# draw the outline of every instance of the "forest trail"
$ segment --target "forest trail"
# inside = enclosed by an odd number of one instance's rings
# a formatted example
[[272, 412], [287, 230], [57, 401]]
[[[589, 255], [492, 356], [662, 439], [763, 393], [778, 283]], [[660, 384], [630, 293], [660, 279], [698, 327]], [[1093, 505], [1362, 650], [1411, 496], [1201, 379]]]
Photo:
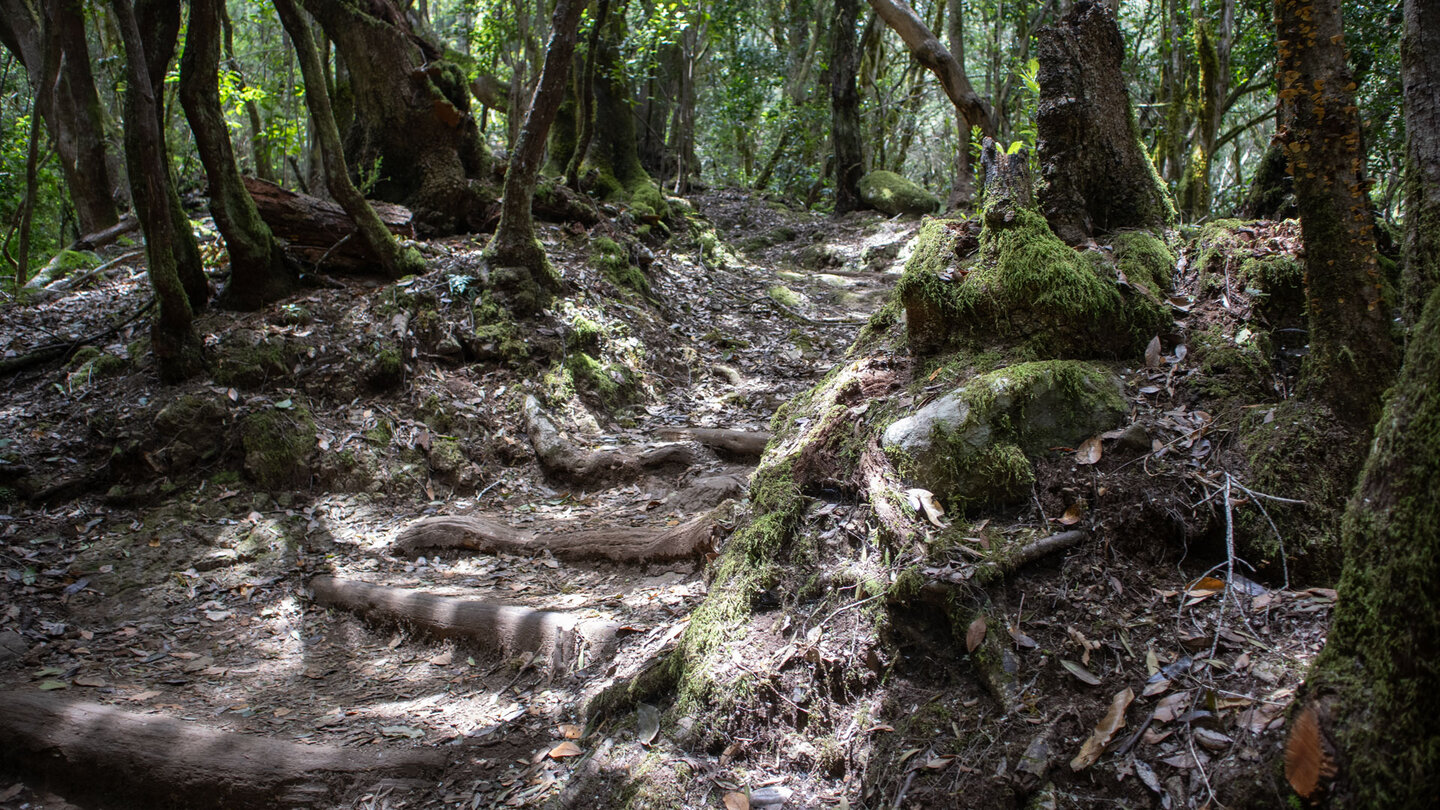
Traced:
[[[208, 315], [211, 349], [274, 347], [297, 364], [162, 393], [135, 370], [104, 380], [45, 370], [16, 378], [0, 418], [12, 458], [23, 459], [43, 505], [5, 515], [8, 617], [25, 631], [6, 634], [0, 688], [106, 703], [135, 717], [174, 717], [247, 738], [365, 751], [438, 747], [446, 760], [441, 779], [385, 774], [319, 792], [338, 806], [530, 806], [550, 799], [563, 784], [570, 758], [606, 735], [595, 728], [577, 746], [583, 703], [671, 647], [705, 592], [702, 558], [725, 533], [776, 406], [815, 383], [844, 353], [865, 318], [883, 303], [904, 262], [904, 248], [919, 223], [866, 213], [835, 220], [735, 192], [718, 192], [696, 200], [716, 239], [646, 258], [654, 315], [634, 297], [603, 300], [584, 243], [557, 226], [541, 234], [589, 318], [644, 344], [632, 369], [654, 395], [613, 422], [572, 395], [559, 410], [537, 405], [538, 386], [511, 371], [454, 362], [399, 321], [416, 315], [392, 304], [429, 286], [442, 309], [457, 271], [478, 248], [470, 238], [427, 245], [434, 273], [390, 287], [347, 279], [256, 316]], [[626, 538], [700, 524], [679, 553], [622, 562], [513, 546], [490, 553], [391, 546], [415, 521], [460, 514], [541, 546], [574, 534]], [[85, 335], [121, 319], [146, 296], [140, 256], [116, 247], [117, 262], [89, 286], [17, 312], [3, 339], [12, 357], [53, 335]], [[150, 791], [148, 800], [200, 806], [216, 794], [178, 750], [170, 763], [129, 764], [123, 732], [117, 737], [80, 734], [70, 755], [99, 769], [93, 783], [113, 797]], [[231, 472], [249, 448], [239, 426], [256, 412], [291, 416], [305, 397], [321, 457], [305, 461], [309, 476], [273, 496]], [[410, 351], [402, 383], [379, 391], [365, 379], [388, 344], [376, 337], [387, 329]], [[538, 419], [548, 422], [566, 460], [587, 457], [588, 467], [544, 470], [530, 451]], [[0, 805], [65, 806], [17, 783]], [[364, 478], [332, 460], [358, 446], [374, 446]], [[189, 402], [211, 426], [160, 416], [172, 401]], [[100, 348], [117, 357], [143, 332], [132, 326]], [[335, 397], [337, 373], [362, 377], [351, 402]], [[254, 797], [221, 799], [225, 807], [286, 801], [258, 787]], [[15, 745], [56, 745], [53, 728], [35, 727]], [[118, 436], [133, 439], [141, 470], [121, 466]], [[68, 793], [79, 774], [51, 766], [52, 787]], [[98, 483], [112, 484], [108, 494], [62, 500]], [[651, 463], [634, 460], [658, 448], [679, 449]], [[272, 752], [276, 779], [294, 756]], [[461, 452], [458, 462], [439, 451], [452, 442]], [[134, 768], [146, 786], [118, 775]], [[36, 726], [56, 725], [42, 710]]]

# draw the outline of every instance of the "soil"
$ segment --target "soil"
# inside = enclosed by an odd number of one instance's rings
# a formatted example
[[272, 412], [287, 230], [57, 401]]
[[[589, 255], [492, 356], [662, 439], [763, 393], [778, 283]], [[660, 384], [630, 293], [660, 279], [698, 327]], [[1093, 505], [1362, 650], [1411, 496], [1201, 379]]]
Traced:
[[[919, 600], [892, 615], [894, 653], [835, 752], [771, 739], [765, 715], [745, 719], [755, 733], [712, 751], [651, 737], [643, 713], [586, 725], [585, 702], [670, 649], [707, 590], [705, 558], [636, 564], [451, 549], [400, 556], [390, 543], [420, 517], [473, 515], [536, 534], [678, 526], [733, 497], [756, 459], [694, 443], [684, 463], [577, 481], [547, 476], [529, 442], [525, 401], [533, 395], [575, 447], [646, 449], [687, 438], [681, 428], [764, 431], [775, 408], [813, 385], [843, 357], [867, 317], [885, 304], [919, 221], [862, 212], [832, 219], [736, 191], [714, 191], [693, 200], [698, 213], [669, 239], [616, 215], [593, 227], [545, 224], [540, 235], [568, 290], [547, 315], [514, 325], [529, 341], [525, 353], [475, 340], [480, 237], [422, 243], [432, 272], [396, 283], [341, 275], [257, 313], [205, 312], [197, 323], [216, 364], [211, 378], [162, 387], [144, 347], [144, 319], [129, 322], [97, 346], [115, 361], [41, 365], [8, 378], [0, 410], [0, 691], [43, 692], [274, 740], [366, 750], [445, 752], [443, 774], [425, 782], [359, 778], [325, 801], [333, 807], [588, 806], [579, 792], [635, 774], [622, 769], [660, 762], [634, 806], [711, 807], [748, 790], [750, 806], [804, 807], [1245, 806], [1245, 796], [1274, 796], [1285, 707], [1323, 639], [1334, 591], [1291, 587], [1271, 571], [1225, 577], [1231, 512], [1262, 497], [1245, 489], [1229, 437], [1236, 426], [1207, 412], [1186, 339], [1202, 327], [1232, 336], [1248, 324], [1243, 289], [1205, 290], [1182, 262], [1178, 322], [1149, 364], [1125, 370], [1138, 434], [1108, 438], [1095, 464], [1066, 453], [1040, 469], [1033, 503], [975, 529], [977, 541], [1022, 527], [1087, 528], [1091, 540], [1025, 568], [994, 589], [983, 613], [1026, 675], [1012, 707], [997, 701], [941, 609]], [[434, 638], [313, 602], [306, 584], [317, 574], [545, 611], [617, 627], [606, 657], [559, 666], [532, 651]], [[141, 258], [132, 256], [77, 290], [4, 308], [0, 353], [14, 358], [39, 345], [101, 333], [136, 313], [150, 296]], [[88, 794], [83, 780], [13, 770], [0, 785], [0, 807], [139, 806], [124, 789]], [[736, 662], [773, 673], [775, 693], [795, 701], [810, 682], [785, 665], [797, 653], [849, 669], [843, 613], [826, 619], [808, 654], [777, 644], [772, 659]], [[315, 432], [271, 477], [247, 428], [260, 415]], [[1070, 762], [1123, 690], [1133, 691], [1130, 719], [1093, 766]], [[591, 258], [591, 239], [612, 237], [643, 272], [647, 291], [625, 286]], [[806, 525], [819, 536], [865, 530], [851, 508], [817, 504]], [[583, 351], [601, 367], [599, 382], [555, 374]], [[716, 543], [731, 523], [716, 510]], [[223, 274], [223, 250], [206, 247]]]

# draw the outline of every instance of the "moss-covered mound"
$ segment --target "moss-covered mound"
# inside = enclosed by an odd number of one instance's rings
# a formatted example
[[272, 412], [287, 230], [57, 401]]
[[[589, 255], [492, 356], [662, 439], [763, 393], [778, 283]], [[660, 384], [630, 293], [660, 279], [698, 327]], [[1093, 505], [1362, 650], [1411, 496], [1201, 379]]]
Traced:
[[885, 171], [873, 171], [862, 177], [858, 184], [859, 196], [864, 203], [889, 215], [908, 214], [917, 215], [935, 213], [941, 206], [941, 200], [919, 185], [893, 172]]
[[1127, 413], [1119, 382], [1111, 371], [1100, 365], [1075, 361], [1044, 361], [1014, 365], [972, 378], [962, 386], [888, 426], [883, 435], [883, 445], [907, 480], [961, 506], [1001, 504], [1028, 497], [1034, 478], [1031, 460], [1058, 446], [1077, 446], [1085, 439], [1118, 425]]
[[1149, 339], [1172, 322], [1163, 298], [1169, 287], [1173, 256], [1160, 238], [1143, 231], [1118, 237], [1115, 249], [1077, 252], [1056, 238], [1041, 215], [1029, 208], [1017, 211], [1003, 227], [986, 223], [981, 232], [979, 253], [962, 257], [956, 252], [966, 244], [964, 222], [939, 220], [926, 223], [896, 291], [906, 311], [911, 350], [921, 354], [952, 348], [980, 349], [1001, 344], [1019, 350], [1019, 356], [1076, 358], [1121, 357], [1139, 353]]
[[249, 477], [262, 487], [273, 490], [289, 489], [308, 485], [311, 475], [311, 463], [317, 443], [316, 425], [308, 409], [286, 400], [271, 407], [250, 414], [241, 421], [241, 434], [244, 451], [244, 470]]

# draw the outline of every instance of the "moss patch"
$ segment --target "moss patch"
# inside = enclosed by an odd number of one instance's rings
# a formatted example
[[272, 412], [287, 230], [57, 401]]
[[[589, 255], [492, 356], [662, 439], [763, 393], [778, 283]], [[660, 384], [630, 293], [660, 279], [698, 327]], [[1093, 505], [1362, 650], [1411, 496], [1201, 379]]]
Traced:
[[933, 213], [941, 208], [941, 200], [921, 186], [895, 173], [887, 171], [873, 171], [863, 176], [858, 184], [859, 196], [866, 204], [892, 216], [900, 214], [911, 214], [915, 215]]
[[591, 260], [601, 271], [604, 276], [618, 287], [630, 290], [645, 296], [649, 295], [650, 291], [648, 279], [639, 268], [630, 263], [628, 252], [616, 241], [607, 237], [599, 237], [591, 241]]
[[274, 490], [293, 488], [308, 485], [311, 472], [310, 465], [317, 441], [316, 426], [310, 413], [305, 407], [297, 405], [289, 409], [270, 408], [249, 414], [241, 422], [242, 443], [245, 452], [244, 469], [251, 479], [264, 488]]

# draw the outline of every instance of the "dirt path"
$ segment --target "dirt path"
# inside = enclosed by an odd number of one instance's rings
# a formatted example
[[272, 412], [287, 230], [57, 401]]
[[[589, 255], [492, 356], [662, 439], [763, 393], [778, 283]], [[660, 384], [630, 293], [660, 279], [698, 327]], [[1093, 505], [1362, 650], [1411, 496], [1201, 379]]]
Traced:
[[[707, 446], [705, 430], [760, 435], [777, 405], [812, 384], [842, 356], [863, 319], [880, 304], [903, 263], [902, 248], [917, 224], [858, 214], [839, 223], [724, 192], [697, 201], [721, 238], [680, 241], [647, 257], [652, 306], [626, 296], [605, 300], [584, 240], [554, 227], [544, 237], [575, 290], [569, 304], [611, 329], [610, 346], [622, 343], [647, 395], [613, 422], [578, 396], [543, 411], [567, 445], [589, 454], [684, 445], [684, 464], [641, 464], [616, 483], [546, 474], [530, 449], [536, 428], [524, 405], [539, 389], [525, 367], [457, 361], [415, 327], [419, 310], [393, 304], [428, 287], [443, 315], [456, 272], [479, 247], [466, 239], [430, 247], [435, 274], [393, 287], [349, 279], [258, 315], [213, 314], [202, 320], [212, 349], [281, 347], [283, 359], [258, 379], [238, 376], [166, 390], [135, 360], [106, 375], [84, 366], [39, 370], [12, 380], [0, 408], [6, 467], [42, 503], [4, 505], [0, 688], [108, 705], [140, 718], [175, 718], [199, 728], [353, 751], [438, 750], [446, 761], [438, 779], [359, 778], [306, 800], [346, 806], [528, 806], [547, 800], [564, 784], [571, 758], [602, 737], [577, 740], [583, 700], [642, 666], [672, 644], [706, 590], [698, 557], [625, 564], [546, 552], [390, 551], [397, 534], [426, 515], [469, 515], [541, 541], [575, 531], [635, 533], [675, 527], [742, 493], [754, 449]], [[145, 299], [144, 275], [122, 262], [93, 288], [9, 312], [3, 342], [14, 355], [52, 335], [89, 335]], [[202, 403], [199, 418], [237, 426], [258, 412], [293, 419], [303, 407], [314, 422], [318, 452], [292, 486], [264, 490], [233, 472], [254, 460], [247, 439], [161, 414], [182, 397]], [[108, 758], [81, 751], [50, 771], [49, 789], [79, 801], [140, 795], [124, 785], [125, 755], [112, 749]], [[329, 576], [331, 606], [363, 584], [401, 590], [395, 600], [438, 599], [429, 612], [469, 617], [441, 628], [370, 606], [370, 619], [319, 605], [310, 592], [316, 575]], [[336, 382], [349, 372], [363, 379], [391, 344], [399, 345], [405, 364], [399, 386]], [[0, 806], [65, 806], [41, 781], [0, 787]], [[198, 794], [152, 789], [145, 801], [191, 806]], [[102, 350], [119, 359], [143, 333], [130, 326]], [[276, 793], [242, 801], [238, 794], [220, 805], [285, 803]], [[604, 628], [594, 645], [576, 643], [577, 628]], [[730, 513], [721, 510], [708, 524], [720, 539]], [[58, 746], [41, 733], [16, 745]], [[461, 450], [458, 463], [436, 449], [451, 442]], [[88, 768], [115, 780], [81, 778]]]

